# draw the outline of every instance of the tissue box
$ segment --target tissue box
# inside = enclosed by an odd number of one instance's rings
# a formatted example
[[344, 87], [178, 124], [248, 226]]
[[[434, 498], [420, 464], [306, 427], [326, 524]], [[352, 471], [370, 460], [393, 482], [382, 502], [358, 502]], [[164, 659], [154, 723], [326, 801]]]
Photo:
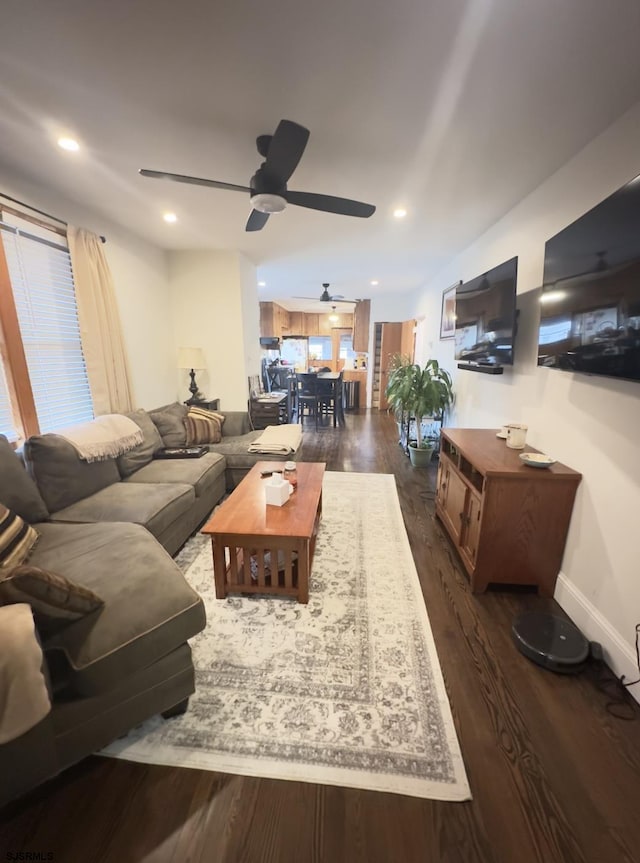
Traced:
[[288, 501], [290, 493], [290, 485], [288, 481], [281, 480], [275, 484], [273, 481], [265, 483], [265, 490], [266, 504], [269, 505], [281, 506]]

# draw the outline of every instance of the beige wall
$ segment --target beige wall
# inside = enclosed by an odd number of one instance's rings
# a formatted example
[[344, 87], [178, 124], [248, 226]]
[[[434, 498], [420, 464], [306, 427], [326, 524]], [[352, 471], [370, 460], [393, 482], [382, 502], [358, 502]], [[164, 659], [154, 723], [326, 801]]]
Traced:
[[[640, 102], [498, 222], [415, 296], [415, 315], [419, 319], [417, 353], [422, 362], [432, 355], [454, 373], [457, 402], [455, 415], [450, 424], [462, 427], [498, 427], [508, 421], [523, 421], [529, 425], [529, 443], [583, 473], [555, 597], [588, 637], [601, 642], [614, 669], [635, 679], [637, 672], [634, 647], [635, 625], [640, 618], [640, 583], [634, 537], [640, 508], [640, 460], [637, 441], [640, 424], [640, 384], [575, 374], [537, 367], [538, 289], [542, 283], [545, 241], [640, 172]], [[519, 255], [518, 284], [519, 330], [515, 346], [515, 365], [499, 378], [456, 369], [453, 341], [438, 339], [442, 290], [459, 279], [468, 280], [515, 255]]]
[[[179, 346], [199, 347], [203, 349], [207, 362], [207, 370], [197, 373], [196, 380], [202, 392], [209, 398], [219, 398], [221, 410], [247, 410], [248, 376], [259, 371], [258, 299], [254, 267], [235, 251], [174, 251], [168, 253], [171, 313], [175, 355]], [[174, 374], [178, 386], [180, 401], [189, 398], [188, 373], [183, 370]]]

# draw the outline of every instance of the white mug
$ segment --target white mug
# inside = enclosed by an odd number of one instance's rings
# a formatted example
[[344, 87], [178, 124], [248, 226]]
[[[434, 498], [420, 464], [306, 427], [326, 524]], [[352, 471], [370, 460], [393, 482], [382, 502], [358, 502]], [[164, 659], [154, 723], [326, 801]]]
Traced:
[[527, 424], [515, 423], [511, 423], [506, 426], [507, 436], [506, 444], [508, 448], [523, 449], [526, 443], [526, 436], [528, 428]]

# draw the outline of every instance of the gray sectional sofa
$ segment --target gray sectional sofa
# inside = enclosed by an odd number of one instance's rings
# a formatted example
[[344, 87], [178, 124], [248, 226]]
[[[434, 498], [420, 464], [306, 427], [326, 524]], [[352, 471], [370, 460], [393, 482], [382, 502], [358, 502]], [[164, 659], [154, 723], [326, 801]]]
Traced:
[[[156, 712], [168, 715], [184, 709], [194, 686], [194, 673], [188, 640], [205, 627], [205, 611], [199, 596], [191, 589], [171, 557], [206, 518], [227, 491], [235, 486], [257, 460], [297, 457], [248, 453], [248, 446], [261, 432], [250, 432], [248, 414], [226, 414], [222, 440], [199, 459], [154, 459], [159, 446], [184, 446], [184, 405], [174, 404], [151, 412], [135, 411], [129, 415], [142, 429], [144, 442], [118, 458], [88, 463], [81, 460], [71, 443], [54, 433], [32, 437], [25, 443], [21, 459], [0, 435], [0, 501], [34, 526], [39, 537], [28, 563], [57, 573], [95, 592], [105, 602], [101, 608], [50, 633], [40, 633], [42, 661], [52, 707], [47, 717], [18, 737], [0, 745], [0, 806], [116, 738]], [[3, 613], [9, 607], [0, 607], [0, 633]]]

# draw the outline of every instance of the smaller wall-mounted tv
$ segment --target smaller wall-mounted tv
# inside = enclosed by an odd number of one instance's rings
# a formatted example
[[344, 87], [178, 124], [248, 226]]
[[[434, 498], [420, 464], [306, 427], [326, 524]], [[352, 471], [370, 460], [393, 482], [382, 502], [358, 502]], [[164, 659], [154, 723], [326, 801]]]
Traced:
[[518, 258], [514, 257], [483, 274], [458, 286], [456, 293], [455, 358], [471, 366], [500, 367], [513, 364], [517, 317], [516, 306], [517, 266]]
[[640, 176], [638, 176], [546, 242], [538, 347], [538, 365], [588, 374], [640, 381]]

